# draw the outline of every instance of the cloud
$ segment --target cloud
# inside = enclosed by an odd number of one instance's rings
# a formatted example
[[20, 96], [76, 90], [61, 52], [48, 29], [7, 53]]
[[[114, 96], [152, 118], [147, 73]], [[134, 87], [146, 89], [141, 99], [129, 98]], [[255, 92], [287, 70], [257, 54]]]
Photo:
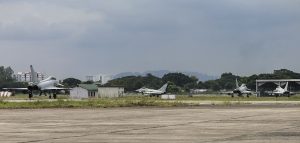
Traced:
[[17, 1], [0, 3], [0, 40], [42, 40], [66, 38], [78, 35], [82, 32], [88, 27], [91, 22], [100, 23], [105, 17], [100, 13], [94, 13], [63, 6], [57, 4], [49, 3], [46, 1], [35, 2]]
[[10, 60], [11, 55], [5, 55], [0, 57], [2, 64], [15, 66], [18, 70], [22, 70], [23, 66], [19, 66], [21, 61], [26, 64], [33, 63], [44, 69], [61, 77], [71, 76], [82, 77], [89, 74], [106, 73], [114, 73], [126, 71], [139, 71], [164, 69], [175, 70], [192, 70], [217, 75], [223, 72], [232, 72], [243, 75], [264, 72], [270, 72], [276, 68], [287, 68], [298, 71], [300, 66], [296, 58], [299, 51], [300, 31], [299, 27], [300, 19], [299, 1], [295, 0], [282, 1], [278, 0], [254, 0], [250, 1], [244, 0], [220, 0], [216, 1], [206, 0], [117, 0], [42, 0], [38, 1], [32, 0], [1, 0], [0, 5], [0, 49], [6, 53], [14, 53], [14, 58]]

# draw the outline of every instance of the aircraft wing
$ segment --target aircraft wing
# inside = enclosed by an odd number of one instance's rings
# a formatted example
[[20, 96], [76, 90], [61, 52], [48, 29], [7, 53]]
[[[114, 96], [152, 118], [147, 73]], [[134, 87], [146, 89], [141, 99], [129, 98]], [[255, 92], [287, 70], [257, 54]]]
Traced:
[[156, 95], [163, 94], [163, 92], [156, 90], [151, 90], [144, 92], [144, 94], [149, 95]]
[[3, 88], [3, 90], [7, 90], [20, 91], [27, 91], [29, 89], [27, 88]]
[[52, 87], [47, 87], [41, 90], [70, 90], [70, 88], [66, 88]]
[[145, 87], [143, 87], [134, 91], [137, 91], [135, 92], [143, 93], [148, 91], [149, 89]]

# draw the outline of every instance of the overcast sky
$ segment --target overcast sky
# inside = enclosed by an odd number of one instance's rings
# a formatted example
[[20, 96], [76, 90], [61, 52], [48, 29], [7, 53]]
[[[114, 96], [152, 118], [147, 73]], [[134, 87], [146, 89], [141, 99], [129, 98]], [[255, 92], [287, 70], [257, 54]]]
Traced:
[[176, 70], [193, 71], [215, 75], [219, 75], [224, 72], [231, 72], [241, 75], [248, 75], [266, 72], [271, 72], [275, 69], [286, 68], [300, 72], [300, 64], [299, 60], [300, 50], [300, 0], [0, 0], [0, 65], [10, 66], [16, 71], [29, 71], [29, 65], [33, 64], [36, 70], [61, 78], [72, 77], [82, 78], [88, 75], [94, 75], [99, 73], [112, 74], [129, 71], [142, 72], [148, 70]]

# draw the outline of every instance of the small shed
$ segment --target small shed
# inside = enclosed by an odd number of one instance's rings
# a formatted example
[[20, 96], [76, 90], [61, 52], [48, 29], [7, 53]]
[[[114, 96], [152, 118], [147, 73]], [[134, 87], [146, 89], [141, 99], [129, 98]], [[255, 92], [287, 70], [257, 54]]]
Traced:
[[93, 84], [79, 84], [78, 87], [76, 87], [71, 90], [70, 91], [70, 97], [74, 99], [80, 99], [89, 98], [93, 98], [97, 97], [98, 93], [98, 89], [97, 85]]
[[113, 98], [120, 97], [124, 95], [124, 87], [98, 87], [98, 96], [101, 98]]

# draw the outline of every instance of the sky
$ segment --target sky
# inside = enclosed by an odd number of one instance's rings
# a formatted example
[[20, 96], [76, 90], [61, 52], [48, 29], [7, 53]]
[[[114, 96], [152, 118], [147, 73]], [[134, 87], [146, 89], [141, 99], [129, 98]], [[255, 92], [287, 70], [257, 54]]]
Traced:
[[276, 69], [286, 68], [300, 73], [299, 53], [300, 49], [300, 0], [294, 0], [0, 0], [0, 65], [12, 67], [15, 71], [29, 71], [29, 65], [33, 64], [36, 70], [62, 79], [70, 77], [83, 78], [87, 75], [106, 74], [116, 74], [122, 72], [140, 72], [151, 70], [193, 71], [217, 76], [225, 72], [231, 72], [238, 75], [249, 75], [263, 73], [270, 73]]

